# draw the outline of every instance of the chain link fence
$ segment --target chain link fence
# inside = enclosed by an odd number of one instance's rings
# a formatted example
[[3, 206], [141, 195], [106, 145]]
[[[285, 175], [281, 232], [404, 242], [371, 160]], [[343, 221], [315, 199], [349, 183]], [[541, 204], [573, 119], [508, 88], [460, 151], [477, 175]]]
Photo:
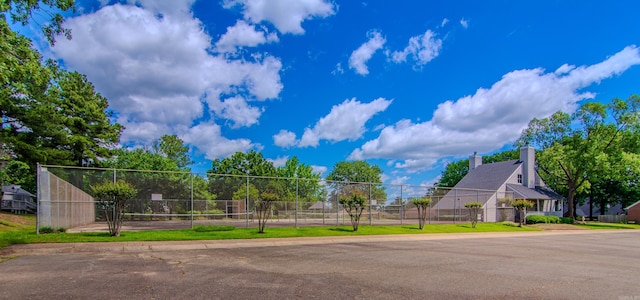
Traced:
[[462, 223], [471, 221], [471, 217], [464, 204], [473, 200], [485, 203], [482, 213], [478, 216], [479, 220], [494, 221], [513, 220], [512, 207], [498, 207], [497, 199], [511, 196], [497, 191], [449, 189], [438, 187], [370, 183], [340, 182], [299, 178], [285, 178], [176, 172], [86, 168], [42, 165], [38, 167], [38, 228], [46, 227], [67, 229], [104, 223], [104, 212], [91, 196], [91, 187], [106, 182], [124, 181], [132, 185], [137, 191], [137, 195], [127, 203], [124, 224], [138, 230], [191, 228], [197, 225], [232, 225], [238, 227], [257, 227], [258, 222], [255, 218], [256, 203], [264, 191], [276, 192], [279, 200], [274, 202], [270, 212], [269, 227], [292, 226], [350, 225], [349, 216], [339, 202], [341, 196], [358, 193], [367, 197], [367, 205], [362, 214], [361, 225], [391, 225], [418, 224], [417, 208], [411, 203], [414, 198], [431, 197], [432, 203], [428, 213], [428, 223]]

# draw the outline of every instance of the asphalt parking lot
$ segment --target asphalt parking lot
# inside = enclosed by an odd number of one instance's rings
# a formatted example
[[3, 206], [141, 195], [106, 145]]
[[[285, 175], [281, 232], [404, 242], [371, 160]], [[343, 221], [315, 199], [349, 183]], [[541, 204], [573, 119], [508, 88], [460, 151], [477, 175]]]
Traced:
[[18, 257], [0, 263], [0, 299], [299, 299], [619, 299], [640, 299], [640, 230], [590, 231], [578, 231], [393, 236], [289, 239], [241, 241], [219, 241], [17, 245], [3, 251]]

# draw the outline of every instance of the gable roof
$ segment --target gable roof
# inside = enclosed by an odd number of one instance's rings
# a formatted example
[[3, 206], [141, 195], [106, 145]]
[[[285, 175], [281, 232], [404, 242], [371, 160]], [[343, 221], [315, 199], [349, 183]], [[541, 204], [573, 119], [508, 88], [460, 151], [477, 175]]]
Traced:
[[2, 189], [2, 193], [9, 193], [15, 195], [26, 196], [35, 197], [34, 195], [23, 189], [18, 185], [16, 185], [10, 184], [12, 185], [3, 186]]
[[634, 203], [625, 208], [624, 209], [624, 210], [628, 210], [633, 207], [640, 204], [640, 201], [638, 201]]
[[475, 189], [498, 190], [516, 170], [523, 162], [516, 160], [511, 160], [508, 161], [481, 165], [471, 171], [456, 184], [454, 188], [463, 189]]

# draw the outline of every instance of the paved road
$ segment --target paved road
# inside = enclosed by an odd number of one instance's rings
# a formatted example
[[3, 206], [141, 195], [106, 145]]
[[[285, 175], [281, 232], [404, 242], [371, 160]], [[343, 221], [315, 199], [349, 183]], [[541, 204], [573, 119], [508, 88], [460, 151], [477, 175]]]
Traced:
[[323, 238], [258, 240], [248, 241], [214, 241], [30, 245], [13, 246], [4, 252], [12, 252], [20, 257], [0, 263], [0, 299], [321, 299], [626, 299], [640, 299], [640, 230], [615, 231], [582, 231], [464, 234]]

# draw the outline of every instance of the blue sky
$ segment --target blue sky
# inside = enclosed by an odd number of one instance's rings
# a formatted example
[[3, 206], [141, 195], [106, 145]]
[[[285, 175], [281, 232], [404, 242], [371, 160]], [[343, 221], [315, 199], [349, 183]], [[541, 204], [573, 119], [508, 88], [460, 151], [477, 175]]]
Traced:
[[419, 1], [228, 0], [220, 1], [166, 0], [123, 1], [79, 1], [77, 13], [68, 17], [66, 25], [72, 29], [73, 40], [61, 39], [51, 48], [39, 36], [32, 34], [44, 55], [59, 60], [66, 68], [86, 74], [117, 114], [116, 121], [126, 126], [121, 143], [132, 146], [148, 144], [164, 134], [176, 134], [189, 145], [196, 162], [191, 169], [202, 173], [210, 168], [210, 159], [227, 157], [237, 151], [259, 150], [278, 166], [293, 155], [325, 176], [338, 161], [361, 159], [382, 167], [385, 183], [433, 184], [448, 162], [469, 157], [475, 150], [484, 155], [510, 147], [532, 117], [544, 118], [559, 110], [573, 112], [583, 101], [608, 101], [614, 97], [626, 98], [637, 92], [640, 76], [640, 27], [637, 22], [638, 1]]

